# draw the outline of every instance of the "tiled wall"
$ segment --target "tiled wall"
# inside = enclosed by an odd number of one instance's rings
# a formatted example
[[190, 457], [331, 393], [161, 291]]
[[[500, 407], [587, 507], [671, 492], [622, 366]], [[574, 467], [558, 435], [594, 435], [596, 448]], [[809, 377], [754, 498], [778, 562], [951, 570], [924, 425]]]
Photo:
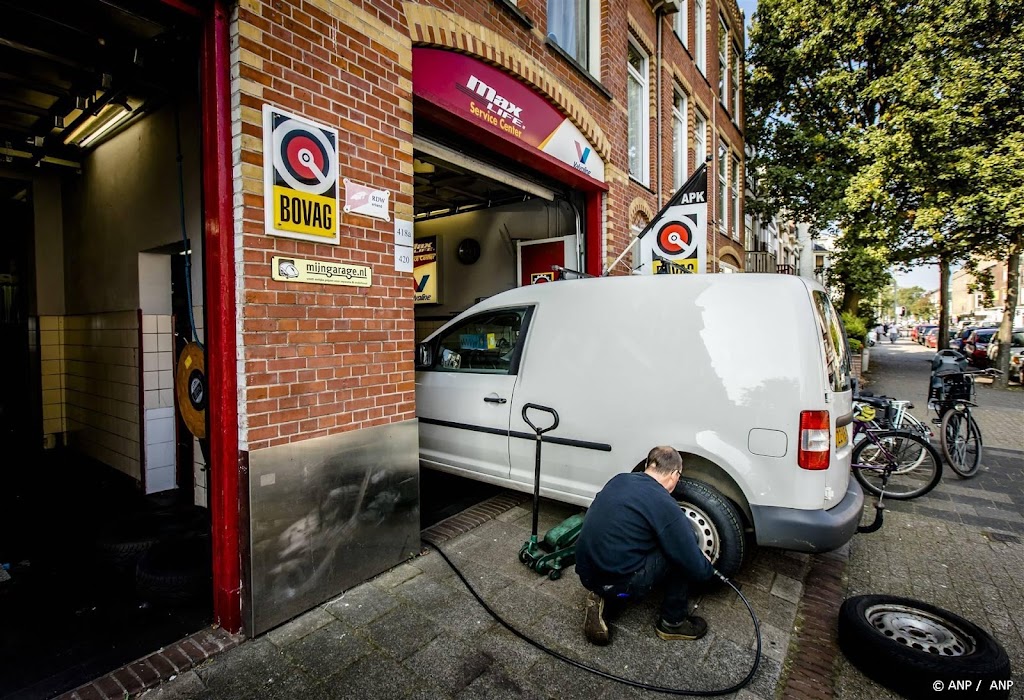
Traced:
[[[139, 382], [139, 327], [137, 310], [63, 317], [64, 410], [69, 444], [83, 452], [137, 479], [141, 477]], [[44, 365], [44, 379], [47, 371]]]
[[65, 402], [66, 382], [64, 352], [64, 318], [60, 316], [44, 316], [39, 318], [44, 445], [48, 447], [55, 447], [67, 429], [67, 420]]

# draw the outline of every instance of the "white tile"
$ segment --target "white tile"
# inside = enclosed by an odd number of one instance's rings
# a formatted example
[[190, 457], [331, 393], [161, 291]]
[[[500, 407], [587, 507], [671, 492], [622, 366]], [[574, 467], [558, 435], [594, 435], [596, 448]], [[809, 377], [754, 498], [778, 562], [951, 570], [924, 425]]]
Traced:
[[157, 332], [157, 319], [155, 315], [147, 314], [142, 316], [143, 322], [143, 332], [144, 334]]
[[155, 333], [143, 333], [143, 351], [146, 353], [153, 353], [159, 351], [159, 335]]
[[159, 389], [172, 389], [174, 386], [174, 381], [173, 372], [169, 370], [163, 370], [159, 372]]
[[166, 418], [173, 418], [175, 413], [174, 408], [170, 407], [171, 408], [156, 408], [146, 411], [147, 420], [151, 419]]
[[143, 369], [147, 371], [155, 371], [159, 369], [159, 353], [155, 352], [144, 352], [143, 357]]
[[148, 391], [152, 390], [159, 389], [159, 371], [144, 371], [144, 389]]
[[144, 404], [147, 410], [151, 408], [156, 408], [159, 406], [160, 396], [159, 390], [147, 390], [144, 394]]
[[207, 500], [208, 496], [206, 488], [200, 487], [197, 486], [194, 491], [194, 504], [200, 507], [207, 508], [208, 506]]
[[160, 418], [153, 420], [147, 420], [145, 433], [147, 445], [157, 444], [174, 441], [175, 435], [175, 428], [173, 418]]
[[158, 369], [163, 370], [173, 370], [173, 353], [169, 352], [160, 352], [158, 355]]
[[173, 409], [174, 405], [174, 399], [173, 395], [174, 393], [172, 389], [159, 389], [159, 407], [169, 407]]
[[146, 493], [154, 493], [169, 490], [176, 488], [175, 479], [175, 470], [173, 466], [168, 467], [156, 468], [147, 468], [146, 473]]
[[171, 328], [171, 315], [158, 315], [157, 318], [157, 329], [159, 333], [170, 333], [172, 329]]
[[150, 443], [146, 445], [146, 459], [147, 469], [174, 466], [175, 462], [174, 445], [174, 441], [169, 442], [157, 443]]
[[207, 486], [207, 472], [204, 465], [198, 464], [194, 464], [194, 473], [195, 485], [204, 488]]
[[162, 333], [157, 336], [158, 340], [158, 350], [162, 352], [173, 352], [173, 335], [169, 333]]

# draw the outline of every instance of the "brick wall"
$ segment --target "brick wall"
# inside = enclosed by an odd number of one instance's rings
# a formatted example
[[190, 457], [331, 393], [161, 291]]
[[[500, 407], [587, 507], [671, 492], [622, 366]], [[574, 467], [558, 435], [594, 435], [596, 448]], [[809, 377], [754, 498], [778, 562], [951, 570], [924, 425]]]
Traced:
[[[672, 193], [671, 113], [673, 88], [681, 89], [708, 118], [707, 149], [717, 149], [716, 131], [742, 159], [742, 134], [722, 111], [717, 96], [717, 37], [720, 2], [707, 0], [707, 79], [695, 69], [692, 59], [673, 33], [671, 17], [663, 18], [662, 144], [655, 143], [656, 21], [647, 0], [601, 1], [601, 64], [596, 84], [546, 43], [546, 0], [520, 0], [517, 8], [534, 23], [531, 28], [498, 0], [429, 0], [425, 2], [321, 0], [240, 0], [233, 23], [234, 164], [240, 385], [240, 436], [242, 449], [254, 449], [413, 417], [413, 305], [408, 276], [394, 273], [392, 250], [393, 223], [349, 215], [342, 216], [340, 244], [333, 246], [265, 236], [263, 229], [262, 106], [268, 103], [338, 128], [343, 177], [392, 192], [392, 216], [412, 219], [412, 111], [411, 50], [414, 45], [434, 45], [470, 53], [513, 72], [569, 115], [606, 161], [605, 227], [599, 236], [606, 264], [630, 241], [630, 212], [657, 212], [661, 203], [656, 193], [658, 152], [662, 162], [662, 200]], [[631, 32], [651, 52], [651, 189], [627, 177], [626, 38]], [[280, 254], [372, 265], [374, 286], [359, 290], [271, 281], [270, 257]], [[722, 0], [732, 28], [743, 31], [734, 0]], [[709, 236], [709, 256], [731, 243]], [[688, 112], [691, 145], [694, 109]], [[690, 152], [690, 171], [698, 165]]]
[[[400, 29], [398, 11], [387, 5], [363, 8], [346, 2], [299, 0], [241, 1], [232, 37], [236, 128], [234, 143], [240, 286], [240, 351], [244, 381], [243, 446], [252, 449], [413, 418], [413, 301], [407, 276], [395, 273], [392, 254], [393, 223], [343, 214], [339, 246], [323, 245], [264, 235], [261, 108], [265, 102], [338, 128], [341, 173], [353, 181], [392, 191], [393, 216], [411, 219], [411, 50]], [[270, 280], [270, 257], [278, 254], [342, 261], [372, 266], [372, 288], [329, 287]]]

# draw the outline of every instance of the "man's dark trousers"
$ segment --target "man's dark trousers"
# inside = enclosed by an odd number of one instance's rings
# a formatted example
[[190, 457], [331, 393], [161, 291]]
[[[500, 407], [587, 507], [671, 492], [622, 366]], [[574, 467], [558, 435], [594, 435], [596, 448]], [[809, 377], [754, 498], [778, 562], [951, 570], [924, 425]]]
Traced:
[[665, 583], [665, 595], [661, 608], [661, 617], [667, 624], [676, 624], [686, 619], [689, 615], [688, 600], [688, 582], [685, 572], [668, 561], [660, 550], [656, 550], [646, 556], [642, 567], [631, 575], [627, 580], [611, 585], [597, 585], [589, 589], [605, 598], [613, 607], [619, 607], [615, 604], [645, 598], [660, 581]]

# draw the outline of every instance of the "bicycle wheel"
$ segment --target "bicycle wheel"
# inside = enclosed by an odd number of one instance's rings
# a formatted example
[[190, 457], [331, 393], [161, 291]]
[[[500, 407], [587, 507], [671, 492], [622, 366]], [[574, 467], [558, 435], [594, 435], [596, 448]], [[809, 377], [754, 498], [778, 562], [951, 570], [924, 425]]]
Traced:
[[884, 482], [884, 497], [899, 500], [907, 500], [919, 497], [931, 491], [938, 483], [941, 477], [942, 461], [938, 452], [926, 441], [917, 435], [904, 431], [883, 431], [874, 433], [854, 448], [852, 456], [853, 475], [865, 490], [875, 495], [882, 495]]
[[982, 441], [980, 428], [968, 411], [949, 410], [943, 417], [940, 434], [943, 454], [953, 470], [962, 478], [974, 477], [980, 469], [982, 452]]

